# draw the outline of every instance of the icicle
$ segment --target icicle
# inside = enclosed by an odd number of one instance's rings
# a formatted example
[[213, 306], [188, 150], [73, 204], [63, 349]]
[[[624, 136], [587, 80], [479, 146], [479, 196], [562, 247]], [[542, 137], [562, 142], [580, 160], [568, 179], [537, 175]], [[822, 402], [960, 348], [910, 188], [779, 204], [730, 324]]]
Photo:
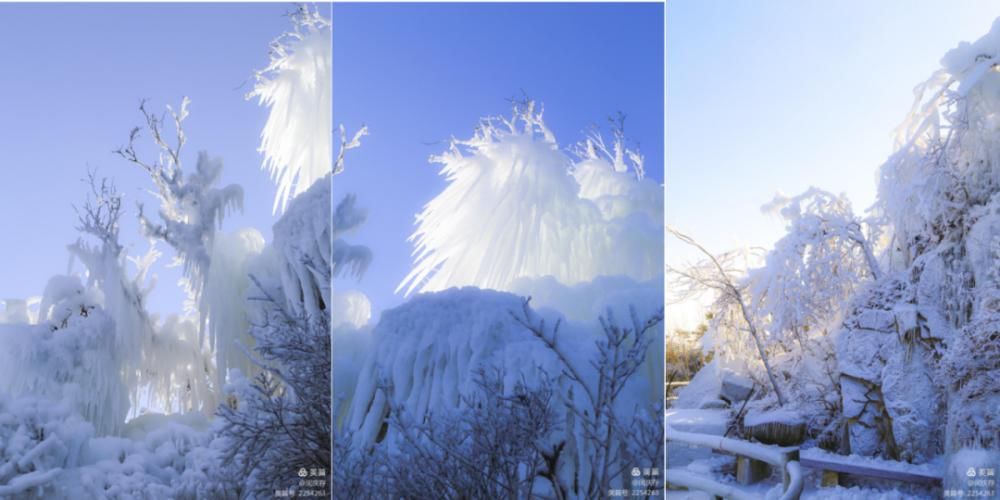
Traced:
[[[397, 292], [432, 291], [467, 285], [507, 291], [517, 278], [550, 276], [567, 285], [587, 281], [602, 275], [625, 275], [642, 281], [662, 273], [663, 237], [662, 186], [620, 170], [625, 160], [608, 151], [607, 158], [596, 153], [604, 144], [593, 138], [579, 150], [585, 154], [576, 165], [560, 148], [531, 101], [516, 107], [513, 118], [484, 119], [471, 140], [453, 142], [451, 149], [430, 160], [443, 166], [441, 172], [449, 184], [417, 217], [417, 228], [410, 240], [415, 242], [414, 267], [397, 288]], [[620, 139], [617, 148], [624, 155]]]
[[259, 104], [271, 108], [261, 136], [260, 150], [264, 156], [263, 166], [269, 171], [278, 188], [273, 207], [274, 212], [284, 211], [290, 199], [302, 193], [332, 171], [332, 54], [330, 22], [315, 11], [304, 7], [291, 17], [295, 24], [293, 31], [284, 34], [271, 43], [271, 61], [268, 67], [257, 73], [257, 84], [247, 98], [257, 97]]

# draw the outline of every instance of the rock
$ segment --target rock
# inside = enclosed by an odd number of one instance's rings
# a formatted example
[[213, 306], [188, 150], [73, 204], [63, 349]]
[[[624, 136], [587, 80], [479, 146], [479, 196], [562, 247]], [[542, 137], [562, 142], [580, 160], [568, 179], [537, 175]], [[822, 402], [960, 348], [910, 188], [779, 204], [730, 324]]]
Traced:
[[859, 329], [873, 330], [886, 332], [894, 330], [895, 320], [895, 315], [890, 311], [874, 309], [867, 309], [857, 314], [857, 321]]
[[720, 394], [720, 398], [725, 400], [732, 404], [743, 401], [749, 397], [754, 385], [752, 380], [747, 377], [730, 372], [728, 372], [723, 376]]

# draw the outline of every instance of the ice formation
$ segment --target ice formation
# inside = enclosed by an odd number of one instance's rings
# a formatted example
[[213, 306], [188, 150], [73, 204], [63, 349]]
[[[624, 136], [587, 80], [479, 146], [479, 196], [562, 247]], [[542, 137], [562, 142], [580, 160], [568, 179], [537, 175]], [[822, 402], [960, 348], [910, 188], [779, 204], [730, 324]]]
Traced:
[[251, 260], [256, 258], [263, 250], [265, 243], [262, 235], [256, 229], [243, 229], [234, 234], [218, 233], [214, 237], [211, 255], [211, 261], [199, 307], [203, 319], [207, 324], [201, 330], [207, 333], [207, 345], [215, 354], [216, 388], [224, 386], [227, 370], [237, 368], [248, 374], [254, 373], [253, 366], [243, 350], [252, 348], [253, 342], [248, 333], [250, 325], [246, 310], [246, 298], [250, 289], [249, 268]]
[[[366, 212], [356, 206], [356, 198], [352, 195], [348, 195], [339, 202], [333, 214], [333, 230], [332, 269], [333, 277], [349, 277], [360, 279], [370, 264], [372, 257], [371, 250], [363, 245], [350, 244], [343, 237], [361, 225], [366, 219]], [[371, 304], [366, 294], [353, 290], [333, 290], [331, 312], [335, 330], [341, 323], [347, 323], [360, 328], [367, 324], [371, 317]]]
[[[460, 407], [460, 397], [476, 390], [473, 374], [476, 370], [494, 365], [507, 369], [505, 376], [510, 387], [523, 374], [533, 381], [542, 369], [557, 370], [552, 357], [532, 336], [514, 321], [509, 313], [521, 310], [521, 299], [515, 295], [471, 288], [466, 288], [417, 296], [398, 308], [383, 313], [382, 319], [372, 331], [373, 349], [362, 370], [355, 390], [350, 421], [351, 427], [358, 430], [357, 438], [365, 442], [374, 442], [391, 403], [404, 404], [406, 409], [416, 416], [443, 408]], [[383, 377], [392, 385], [391, 402], [378, 386]]]
[[278, 187], [274, 203], [274, 211], [285, 210], [289, 200], [304, 192], [316, 182], [330, 174], [332, 167], [332, 42], [330, 22], [314, 10], [304, 6], [292, 16], [296, 27], [271, 43], [271, 62], [268, 67], [257, 73], [257, 84], [248, 97], [257, 97], [260, 104], [271, 108], [261, 136], [260, 150], [264, 155], [264, 167], [269, 170]]
[[[482, 394], [481, 373], [498, 373], [502, 394], [509, 398], [516, 398], [519, 388], [537, 388], [550, 383], [555, 385], [552, 406], [559, 417], [558, 431], [544, 437], [547, 443], [564, 442], [558, 474], [566, 484], [586, 485], [594, 476], [591, 459], [595, 451], [589, 445], [580, 415], [594, 411], [585, 395], [598, 385], [598, 376], [592, 367], [597, 357], [597, 341], [603, 337], [593, 329], [594, 322], [580, 323], [563, 321], [556, 337], [559, 353], [548, 347], [514, 317], [524, 310], [523, 298], [510, 293], [468, 287], [417, 295], [401, 306], [385, 312], [370, 333], [370, 352], [358, 375], [349, 413], [342, 417], [358, 451], [376, 443], [396, 451], [406, 440], [395, 427], [385, 425], [390, 413], [424, 419], [454, 416], [471, 411], [470, 401]], [[611, 410], [621, 422], [629, 421], [651, 403], [650, 391], [660, 394], [659, 386], [642, 375], [625, 381]], [[561, 316], [550, 311], [529, 314], [534, 322], [543, 316], [551, 326]], [[582, 386], [568, 377], [566, 369], [582, 374]]]
[[442, 165], [441, 174], [449, 181], [444, 191], [428, 203], [417, 217], [417, 229], [413, 235], [415, 264], [396, 291], [436, 291], [459, 285], [509, 291], [517, 278], [550, 276], [567, 285], [589, 281], [600, 275], [622, 275], [638, 280], [649, 280], [663, 271], [662, 187], [642, 176], [641, 156], [631, 152], [631, 171], [626, 168], [623, 143], [616, 142], [617, 155], [589, 140], [581, 149], [577, 161], [561, 149], [532, 102], [516, 106], [512, 118], [484, 118], [472, 139], [452, 141], [450, 150], [430, 160]]
[[326, 177], [315, 183], [306, 191], [292, 200], [288, 210], [274, 226], [274, 247], [280, 257], [280, 279], [288, 305], [294, 311], [313, 316], [328, 315], [331, 301], [331, 272], [335, 272], [332, 221], [327, 215], [332, 204], [329, 170]]

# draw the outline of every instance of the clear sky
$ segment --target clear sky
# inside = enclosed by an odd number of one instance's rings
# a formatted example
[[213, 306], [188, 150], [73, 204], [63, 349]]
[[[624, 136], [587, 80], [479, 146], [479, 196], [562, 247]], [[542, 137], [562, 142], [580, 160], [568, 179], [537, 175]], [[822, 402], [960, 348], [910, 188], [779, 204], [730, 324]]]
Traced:
[[[845, 0], [834, 2], [778, 0], [763, 2], [711, 2], [671, 0], [667, 8], [667, 127], [666, 220], [718, 252], [746, 245], [769, 247], [782, 235], [782, 223], [758, 210], [778, 192], [795, 195], [813, 185], [837, 193], [847, 193], [857, 213], [871, 206], [875, 199], [876, 169], [892, 152], [892, 132], [907, 114], [913, 99], [912, 89], [932, 75], [945, 52], [963, 40], [972, 41], [986, 33], [1000, 12], [1000, 3], [983, 1]], [[693, 258], [692, 253], [668, 238], [666, 262], [677, 265]], [[692, 308], [668, 308], [668, 322], [686, 324], [696, 317]]]
[[[76, 240], [74, 204], [83, 205], [86, 187], [81, 181], [89, 166], [102, 175], [112, 177], [126, 196], [122, 238], [133, 255], [146, 252], [135, 221], [135, 201], [145, 201], [148, 209], [155, 210], [156, 202], [146, 191], [153, 187], [146, 174], [110, 152], [125, 143], [130, 129], [143, 121], [137, 109], [141, 97], [150, 99], [150, 110], [162, 111], [165, 104], [177, 105], [186, 94], [192, 101], [186, 127], [188, 167], [193, 169], [197, 151], [204, 150], [224, 160], [223, 183], [242, 183], [246, 194], [246, 212], [225, 222], [226, 231], [253, 225], [270, 241], [274, 186], [260, 166], [261, 159], [256, 150], [267, 111], [243, 97], [251, 89], [254, 70], [268, 64], [268, 42], [292, 26], [284, 14], [295, 9], [289, 4], [0, 4], [0, 46], [5, 48], [0, 76], [0, 93], [4, 102], [0, 117], [0, 211], [3, 215], [0, 255], [0, 298], [18, 298], [41, 295], [49, 276], [66, 272], [68, 256], [65, 246]], [[164, 268], [174, 253], [160, 243], [164, 255], [150, 305], [155, 312], [179, 311], [183, 296], [175, 284], [180, 270]]]
[[618, 110], [627, 113], [626, 136], [640, 142], [650, 176], [662, 181], [663, 165], [664, 44], [663, 4], [337, 4], [333, 6], [334, 54], [334, 121], [352, 131], [367, 123], [371, 132], [360, 149], [349, 151], [345, 173], [334, 178], [334, 204], [346, 193], [354, 192], [369, 214], [367, 224], [348, 239], [371, 247], [374, 257], [372, 267], [360, 282], [335, 280], [334, 287], [362, 290], [372, 300], [375, 313], [402, 303], [404, 297], [392, 293], [410, 269], [412, 245], [407, 239], [414, 229], [414, 217], [444, 186], [436, 165], [428, 164], [427, 157], [446, 150], [449, 137], [469, 138], [480, 117], [510, 113], [506, 99], [524, 92], [545, 105], [545, 120], [563, 146], [573, 145], [592, 124], [601, 124]]

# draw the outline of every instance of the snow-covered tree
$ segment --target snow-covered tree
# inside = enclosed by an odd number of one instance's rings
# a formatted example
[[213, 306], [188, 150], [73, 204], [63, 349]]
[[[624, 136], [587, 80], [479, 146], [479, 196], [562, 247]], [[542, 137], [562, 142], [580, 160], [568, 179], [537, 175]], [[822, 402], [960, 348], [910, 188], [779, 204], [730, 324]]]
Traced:
[[662, 273], [662, 186], [643, 176], [642, 156], [625, 148], [623, 136], [617, 135], [611, 152], [596, 134], [576, 148], [578, 162], [561, 150], [553, 133], [545, 124], [542, 110], [532, 101], [515, 102], [512, 117], [483, 118], [470, 140], [452, 140], [448, 152], [431, 157], [431, 161], [442, 165], [441, 174], [449, 182], [443, 191], [427, 204], [417, 218], [417, 228], [411, 238], [415, 243], [413, 268], [396, 290], [405, 292], [442, 290], [454, 286], [470, 286], [509, 291], [517, 279], [550, 276], [567, 285], [589, 281], [600, 275], [620, 275], [646, 281]]
[[667, 271], [672, 275], [673, 289], [678, 301], [692, 298], [707, 292], [713, 294], [712, 317], [709, 326], [708, 338], [716, 353], [730, 360], [745, 362], [755, 355], [762, 365], [770, 386], [781, 406], [787, 401], [768, 352], [768, 339], [760, 318], [754, 309], [747, 276], [748, 263], [754, 256], [748, 251], [741, 251], [713, 254], [691, 237], [672, 228], [667, 228], [671, 235], [700, 252], [704, 260], [686, 268], [667, 267]]
[[[243, 296], [248, 286], [246, 271], [247, 260], [262, 251], [263, 239], [256, 230], [245, 230], [235, 235], [219, 233], [225, 216], [236, 210], [242, 210], [244, 194], [241, 186], [233, 184], [217, 188], [223, 168], [222, 160], [210, 158], [206, 152], [199, 152], [194, 171], [185, 171], [183, 153], [187, 138], [183, 126], [189, 114], [189, 100], [184, 98], [178, 110], [167, 107], [175, 133], [175, 142], [171, 145], [164, 129], [164, 119], [146, 109], [144, 101], [139, 108], [146, 122], [146, 128], [159, 152], [155, 160], [144, 160], [136, 148], [142, 129], [136, 126], [130, 134], [128, 144], [116, 151], [118, 155], [145, 171], [154, 183], [159, 204], [157, 222], [147, 216], [143, 204], [138, 204], [138, 218], [144, 235], [152, 240], [166, 242], [176, 253], [175, 264], [183, 267], [184, 287], [188, 293], [189, 307], [197, 311], [199, 319], [199, 345], [205, 341], [216, 356], [215, 377], [216, 395], [224, 384], [227, 369], [232, 366], [250, 369], [234, 344], [249, 341]], [[205, 402], [208, 407], [215, 406], [213, 398]]]
[[836, 327], [852, 295], [869, 279], [878, 279], [880, 271], [866, 223], [853, 214], [849, 200], [815, 188], [791, 198], [777, 196], [765, 209], [779, 212], [786, 222], [786, 233], [768, 253], [762, 266], [751, 271], [749, 278], [756, 314], [766, 319], [769, 336], [773, 341], [782, 342], [788, 339], [803, 344], [811, 331], [822, 330], [828, 331]]

